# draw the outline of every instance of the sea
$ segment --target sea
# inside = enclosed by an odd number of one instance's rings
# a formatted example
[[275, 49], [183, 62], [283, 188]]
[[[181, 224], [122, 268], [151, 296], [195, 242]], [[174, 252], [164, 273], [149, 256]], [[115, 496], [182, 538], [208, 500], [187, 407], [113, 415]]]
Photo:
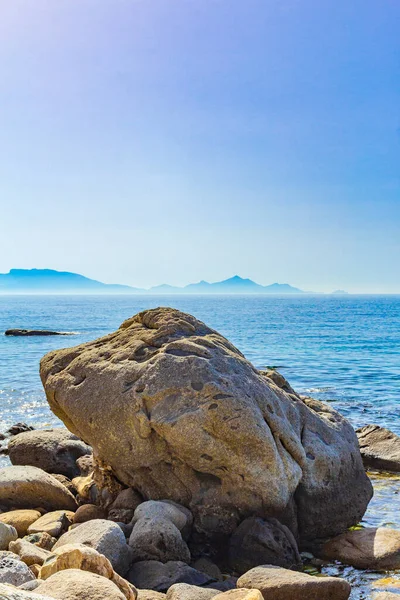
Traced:
[[[124, 295], [80, 296], [5, 296], [0, 296], [0, 433], [13, 424], [22, 421], [39, 428], [61, 425], [49, 409], [39, 377], [39, 362], [41, 357], [50, 350], [82, 343], [102, 336], [115, 330], [126, 319], [140, 311], [158, 306], [170, 306], [192, 314], [225, 336], [258, 368], [276, 367], [297, 391], [327, 402], [344, 415], [357, 428], [372, 423], [387, 427], [400, 435], [400, 296], [368, 296], [338, 295], [300, 296], [181, 295], [167, 296]], [[371, 474], [375, 494], [362, 524], [366, 526], [388, 526], [400, 529], [400, 476]], [[373, 587], [383, 575], [330, 564], [323, 572], [345, 576], [353, 585], [352, 600], [370, 598]], [[75, 333], [69, 336], [39, 337], [8, 337], [2, 333], [8, 328], [47, 329]], [[392, 591], [400, 592], [400, 575], [393, 573], [394, 582]], [[1, 456], [0, 467], [8, 463], [7, 457]]]

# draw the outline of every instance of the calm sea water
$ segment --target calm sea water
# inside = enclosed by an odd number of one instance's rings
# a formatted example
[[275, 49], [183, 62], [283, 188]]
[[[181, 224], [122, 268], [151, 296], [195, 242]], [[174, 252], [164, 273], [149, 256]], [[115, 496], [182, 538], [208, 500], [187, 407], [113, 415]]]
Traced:
[[[208, 296], [0, 296], [0, 432], [17, 421], [24, 421], [40, 427], [58, 423], [47, 405], [38, 374], [39, 359], [51, 349], [77, 344], [99, 337], [116, 329], [122, 321], [141, 310], [158, 306], [172, 306], [194, 315], [227, 337], [258, 367], [276, 366], [298, 392], [307, 393], [330, 403], [350, 420], [355, 427], [375, 422], [400, 433], [400, 296], [320, 296], [310, 297]], [[398, 500], [399, 478], [383, 479], [374, 478], [375, 495], [364, 522], [369, 525], [388, 524], [400, 528], [400, 504]], [[1, 335], [6, 328], [42, 328], [78, 332], [72, 337], [47, 337], [15, 338]], [[359, 572], [347, 569], [345, 575], [358, 584], [352, 598], [370, 598], [369, 580], [377, 578], [376, 574], [363, 574], [360, 580]]]

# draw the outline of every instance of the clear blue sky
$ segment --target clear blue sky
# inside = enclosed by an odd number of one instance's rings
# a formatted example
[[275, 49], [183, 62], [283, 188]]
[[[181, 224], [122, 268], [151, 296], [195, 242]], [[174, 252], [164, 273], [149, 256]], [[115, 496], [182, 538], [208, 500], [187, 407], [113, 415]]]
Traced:
[[0, 188], [1, 206], [0, 273], [13, 268], [45, 267], [78, 272], [104, 281], [146, 286], [166, 282], [179, 285], [202, 279], [214, 281], [238, 274], [265, 284], [278, 281], [321, 292], [341, 288], [356, 292], [400, 292], [400, 5], [398, 0], [148, 0], [4, 0], [0, 6]]

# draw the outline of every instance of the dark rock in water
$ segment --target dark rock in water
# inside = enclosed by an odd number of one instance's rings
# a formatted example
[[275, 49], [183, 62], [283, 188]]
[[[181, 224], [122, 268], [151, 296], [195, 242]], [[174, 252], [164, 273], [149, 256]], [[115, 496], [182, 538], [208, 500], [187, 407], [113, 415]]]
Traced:
[[7, 433], [12, 436], [15, 436], [25, 432], [32, 431], [34, 430], [34, 427], [29, 425], [25, 423], [16, 423], [8, 429], [6, 433]]
[[356, 431], [359, 443], [360, 450], [364, 465], [367, 468], [385, 471], [400, 472], [400, 437], [389, 430], [372, 424], [361, 428]]
[[61, 332], [46, 330], [38, 330], [16, 329], [10, 329], [5, 331], [5, 336], [21, 336], [19, 337], [26, 336], [45, 336], [66, 335], [74, 335], [70, 332]]
[[265, 520], [253, 517], [243, 521], [231, 537], [229, 544], [229, 562], [231, 569], [242, 575], [252, 568], [261, 564], [267, 564], [289, 568], [297, 568], [302, 565], [296, 542], [291, 531], [277, 520], [272, 518]]
[[177, 561], [170, 561], [164, 564], [158, 561], [152, 560], [134, 563], [131, 567], [126, 577], [127, 580], [138, 588], [143, 589], [153, 590], [161, 592], [166, 591], [174, 584], [179, 583], [186, 583], [199, 586], [209, 583], [213, 580], [204, 573], [198, 571], [183, 562]]
[[90, 444], [99, 463], [108, 467], [121, 483], [136, 490], [145, 498], [156, 500], [169, 499], [190, 508], [194, 517], [194, 529], [212, 538], [231, 535], [245, 517], [277, 518], [292, 530], [305, 545], [308, 540], [337, 535], [360, 521], [372, 496], [372, 487], [363, 467], [356, 434], [348, 421], [327, 404], [309, 398], [303, 399], [282, 389], [261, 373], [225, 338], [192, 316], [170, 308], [159, 308], [145, 311], [124, 322], [117, 331], [93, 342], [49, 353], [41, 360], [41, 377], [51, 409], [73, 433]]
[[9, 442], [9, 454], [12, 465], [28, 465], [38, 467], [49, 473], [61, 474], [71, 478], [78, 476], [81, 472], [75, 462], [79, 457], [84, 456], [91, 452], [91, 448], [64, 427], [44, 430], [25, 431]]

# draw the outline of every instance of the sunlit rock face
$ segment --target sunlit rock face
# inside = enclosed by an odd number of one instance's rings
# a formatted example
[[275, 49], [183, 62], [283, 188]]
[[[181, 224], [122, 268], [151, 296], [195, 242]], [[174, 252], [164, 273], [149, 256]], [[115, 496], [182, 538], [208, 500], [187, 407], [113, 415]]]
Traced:
[[171, 499], [193, 510], [197, 532], [230, 534], [241, 520], [249, 516], [277, 517], [304, 540], [336, 535], [361, 519], [372, 494], [371, 485], [364, 471], [355, 433], [347, 421], [328, 406], [315, 400], [306, 400], [280, 389], [272, 380], [261, 373], [224, 337], [190, 315], [167, 307], [142, 312], [124, 322], [116, 332], [97, 340], [75, 347], [49, 353], [41, 360], [41, 377], [51, 409], [70, 430], [92, 446], [97, 461], [110, 469], [121, 482], [139, 491], [145, 499]]

